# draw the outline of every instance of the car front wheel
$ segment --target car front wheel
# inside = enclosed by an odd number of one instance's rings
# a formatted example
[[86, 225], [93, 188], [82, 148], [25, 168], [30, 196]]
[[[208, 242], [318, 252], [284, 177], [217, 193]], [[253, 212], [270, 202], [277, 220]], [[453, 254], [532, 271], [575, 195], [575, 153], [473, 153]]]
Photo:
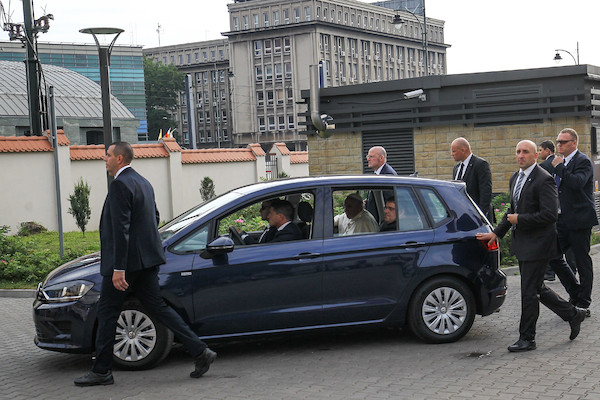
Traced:
[[411, 300], [409, 308], [409, 325], [414, 334], [424, 341], [430, 343], [444, 343], [453, 342], [463, 337], [469, 330], [473, 323], [475, 315], [475, 304], [472, 292], [462, 281], [451, 277], [439, 277], [426, 282], [417, 289]]
[[137, 301], [128, 301], [124, 305], [118, 320], [113, 351], [113, 362], [122, 369], [137, 370], [152, 368], [167, 356], [173, 343], [173, 333], [153, 317], [149, 315]]

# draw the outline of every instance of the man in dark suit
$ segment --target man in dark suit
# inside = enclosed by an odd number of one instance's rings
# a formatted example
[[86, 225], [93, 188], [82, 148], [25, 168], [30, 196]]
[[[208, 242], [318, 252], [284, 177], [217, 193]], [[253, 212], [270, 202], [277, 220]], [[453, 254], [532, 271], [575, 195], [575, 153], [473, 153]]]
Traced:
[[[366, 156], [368, 167], [372, 169], [376, 175], [397, 175], [397, 172], [387, 162], [387, 151], [381, 146], [373, 146], [368, 152], [367, 156]], [[379, 215], [374, 194], [371, 190], [368, 195], [365, 206], [365, 209], [370, 212], [379, 224]], [[384, 192], [384, 199], [393, 196], [393, 192]]]
[[[273, 226], [267, 225], [264, 229], [257, 241], [255, 237], [253, 237], [242, 231], [236, 227], [235, 228], [241, 236], [244, 243], [250, 245], [250, 244], [265, 243], [271, 240], [274, 236], [277, 230]], [[263, 221], [268, 221], [268, 216], [271, 211], [271, 204], [273, 200], [266, 200], [261, 203], [261, 207], [259, 211]]]
[[479, 207], [490, 222], [494, 222], [494, 215], [491, 202], [492, 198], [492, 180], [490, 168], [487, 161], [473, 154], [469, 142], [464, 138], [460, 137], [451, 142], [451, 154], [454, 160], [459, 163], [453, 167], [453, 179], [465, 181], [467, 192]]
[[158, 281], [158, 267], [165, 262], [164, 251], [157, 227], [159, 219], [153, 189], [150, 183], [129, 166], [134, 155], [131, 145], [125, 142], [116, 142], [109, 147], [105, 158], [106, 168], [109, 174], [115, 178], [110, 184], [102, 212], [100, 225], [102, 286], [97, 310], [98, 324], [96, 339], [96, 359], [89, 373], [73, 381], [76, 386], [108, 385], [114, 383], [111, 369], [117, 321], [125, 298], [132, 292], [148, 311], [177, 336], [195, 359], [195, 369], [189, 376], [196, 378], [204, 374], [216, 357], [215, 353], [208, 348], [173, 309], [167, 305], [161, 296]]
[[294, 217], [294, 209], [291, 203], [286, 200], [275, 199], [271, 204], [271, 211], [268, 216], [269, 225], [277, 230], [275, 234], [269, 242], [270, 243], [297, 240], [302, 240], [303, 236], [301, 230], [292, 221]]
[[[546, 140], [539, 144], [538, 149], [539, 158], [544, 160], [538, 165], [552, 175], [554, 174], [554, 168], [552, 165], [552, 161], [555, 157], [554, 153], [555, 149], [554, 143], [550, 140]], [[551, 261], [547, 268], [544, 276], [544, 280], [553, 281], [555, 280], [555, 275], [554, 270], [551, 265], [553, 261]]]
[[544, 272], [550, 258], [557, 252], [555, 223], [557, 219], [557, 195], [555, 182], [551, 175], [537, 165], [537, 147], [532, 141], [524, 140], [517, 144], [516, 153], [520, 171], [512, 175], [509, 184], [512, 197], [511, 205], [493, 232], [477, 234], [478, 239], [493, 242], [502, 237], [510, 230], [512, 235], [511, 251], [518, 259], [521, 278], [521, 294], [522, 310], [519, 331], [520, 335], [519, 340], [507, 349], [512, 352], [528, 351], [536, 348], [535, 338], [536, 324], [539, 314], [539, 301], [549, 308], [564, 320], [569, 322], [571, 327], [570, 340], [575, 339], [579, 334], [581, 323], [585, 318], [585, 310], [576, 307], [563, 299], [545, 285], [543, 281]]
[[[560, 262], [551, 265], [571, 297], [571, 301], [578, 306], [587, 309], [591, 303], [591, 297], [593, 277], [592, 261], [589, 254], [590, 248], [591, 228], [598, 223], [594, 206], [593, 191], [593, 166], [591, 160], [577, 149], [578, 143], [578, 134], [574, 129], [566, 128], [561, 131], [557, 138], [557, 149], [560, 154], [555, 157], [552, 162], [558, 188], [559, 204], [559, 215], [557, 224], [559, 245], [562, 253], [567, 255], [568, 266], [561, 257]], [[579, 285], [572, 272], [571, 267], [575, 268], [579, 274]]]

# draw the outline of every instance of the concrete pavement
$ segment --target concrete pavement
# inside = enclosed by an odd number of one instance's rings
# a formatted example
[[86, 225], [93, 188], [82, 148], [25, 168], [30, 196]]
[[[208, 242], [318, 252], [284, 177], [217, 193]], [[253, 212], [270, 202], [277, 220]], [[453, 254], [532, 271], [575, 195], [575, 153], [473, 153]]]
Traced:
[[[220, 354], [208, 373], [200, 379], [191, 379], [192, 359], [181, 349], [175, 349], [165, 361], [156, 368], [146, 371], [114, 371], [115, 384], [111, 386], [86, 388], [75, 387], [71, 381], [87, 371], [91, 364], [89, 356], [61, 354], [40, 350], [33, 343], [34, 328], [31, 315], [32, 298], [0, 297], [0, 399], [63, 399], [67, 398], [108, 399], [412, 399], [600, 399], [600, 302], [594, 302], [591, 307], [592, 317], [583, 322], [581, 335], [573, 341], [569, 340], [569, 325], [542, 305], [537, 328], [538, 349], [527, 353], [510, 353], [505, 349], [518, 338], [518, 324], [520, 311], [519, 290], [519, 276], [508, 273], [508, 299], [500, 312], [484, 318], [478, 316], [469, 334], [457, 343], [438, 345], [423, 344], [407, 332], [373, 330], [342, 334], [327, 334], [288, 337], [276, 340], [234, 344], [214, 348]], [[594, 251], [593, 257], [596, 273], [600, 274], [600, 253]], [[557, 281], [547, 285], [564, 295], [561, 284]]]

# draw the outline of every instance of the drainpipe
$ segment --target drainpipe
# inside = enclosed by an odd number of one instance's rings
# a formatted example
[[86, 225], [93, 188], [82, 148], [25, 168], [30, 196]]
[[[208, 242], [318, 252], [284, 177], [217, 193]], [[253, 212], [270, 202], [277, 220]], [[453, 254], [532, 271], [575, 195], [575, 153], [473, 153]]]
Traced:
[[336, 129], [334, 124], [327, 124], [333, 120], [333, 118], [326, 114], [320, 114], [319, 108], [320, 104], [320, 95], [319, 90], [320, 86], [319, 81], [319, 69], [320, 65], [312, 65], [309, 67], [310, 87], [310, 106], [311, 110], [310, 114], [312, 123], [317, 128], [317, 135], [323, 138], [331, 136], [332, 132], [327, 129]]

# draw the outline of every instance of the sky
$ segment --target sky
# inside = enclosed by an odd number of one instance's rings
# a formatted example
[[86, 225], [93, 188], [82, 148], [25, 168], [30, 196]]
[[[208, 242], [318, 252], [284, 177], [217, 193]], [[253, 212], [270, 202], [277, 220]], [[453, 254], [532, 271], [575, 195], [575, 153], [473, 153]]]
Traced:
[[[451, 74], [548, 67], [575, 64], [574, 59], [565, 52], [560, 52], [563, 59], [559, 65], [553, 60], [556, 49], [563, 49], [577, 57], [576, 49], [578, 42], [580, 63], [600, 66], [600, 42], [598, 38], [597, 19], [600, 14], [600, 0], [505, 0], [501, 1], [479, 0], [425, 0], [427, 17], [445, 21], [445, 42], [452, 46], [447, 49], [447, 73]], [[220, 33], [230, 30], [227, 5], [233, 0], [171, 0], [167, 2], [152, 0], [113, 0], [91, 1], [55, 0], [34, 0], [34, 12], [37, 19], [45, 13], [51, 13], [55, 17], [48, 32], [39, 36], [39, 42], [93, 43], [92, 37], [78, 32], [81, 28], [96, 27], [117, 27], [125, 30], [117, 40], [118, 45], [140, 45], [149, 48], [160, 46], [187, 43], [220, 38]], [[23, 22], [22, 0], [0, 0], [13, 22]], [[0, 41], [8, 41], [8, 33], [0, 31]], [[156, 32], [160, 23], [160, 35]]]

